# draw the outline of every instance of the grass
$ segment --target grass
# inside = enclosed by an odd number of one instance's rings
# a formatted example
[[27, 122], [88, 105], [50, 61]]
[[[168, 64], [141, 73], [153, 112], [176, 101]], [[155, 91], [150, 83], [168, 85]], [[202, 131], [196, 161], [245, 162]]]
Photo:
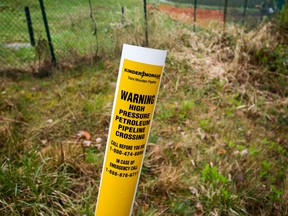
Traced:
[[[60, 74], [52, 79], [40, 81], [22, 76], [16, 83], [5, 79], [5, 87], [1, 86], [2, 93], [1, 104], [1, 116], [4, 115], [2, 108], [6, 110], [4, 122], [1, 122], [1, 145], [5, 150], [0, 152], [7, 155], [1, 159], [1, 209], [1, 214], [32, 215], [41, 212], [45, 214], [64, 215], [76, 215], [80, 212], [91, 215], [93, 210], [98, 188], [95, 182], [99, 180], [99, 174], [103, 157], [103, 151], [96, 150], [87, 152], [87, 162], [81, 159], [82, 151], [80, 142], [76, 142], [76, 135], [78, 130], [95, 131], [95, 136], [104, 137], [108, 126], [108, 120], [105, 116], [105, 106], [109, 97], [107, 87], [109, 79], [104, 78], [103, 82], [98, 82], [101, 75], [91, 69], [85, 71], [79, 70], [72, 72], [70, 78], [66, 81], [66, 75]], [[87, 75], [85, 82], [82, 78], [83, 72]], [[52, 80], [54, 80], [55, 88], [51, 89]], [[8, 148], [3, 147], [4, 143], [10, 143]], [[78, 210], [75, 204], [81, 200]], [[65, 80], [65, 85], [58, 85]], [[105, 98], [101, 92], [105, 91]], [[64, 155], [60, 154], [63, 148]], [[97, 113], [102, 115], [97, 118]], [[86, 98], [89, 94], [92, 98]], [[76, 109], [75, 104], [80, 105]], [[16, 160], [20, 156], [22, 160]], [[4, 88], [7, 93], [3, 94]], [[77, 194], [84, 192], [81, 196]], [[6, 131], [10, 133], [5, 135]], [[96, 161], [98, 165], [94, 166]]]
[[[247, 32], [228, 26], [226, 36], [212, 28], [193, 33], [191, 26], [172, 20], [160, 11], [149, 11], [150, 41], [152, 47], [168, 49], [168, 55], [152, 127], [137, 194], [133, 215], [257, 215], [288, 214], [287, 198], [288, 194], [287, 165], [288, 152], [287, 145], [287, 86], [278, 84], [278, 76], [255, 62], [252, 54], [266, 46], [270, 48], [275, 44], [275, 34], [270, 34], [269, 26], [263, 26], [255, 31]], [[26, 74], [9, 74], [0, 78], [0, 215], [93, 215], [98, 192], [119, 63], [119, 55], [118, 57], [101, 59], [95, 64], [78, 65], [68, 70], [57, 69], [50, 77], [40, 79]], [[141, 36], [133, 37], [141, 33], [142, 27], [137, 25], [141, 21], [127, 19], [128, 27], [113, 30], [115, 42], [113, 51], [119, 53], [122, 42], [141, 43]], [[85, 149], [77, 135], [81, 130], [88, 131], [91, 135], [91, 146]], [[137, 14], [138, 10], [130, 8], [129, 14]], [[281, 82], [287, 82], [287, 78], [281, 76]]]

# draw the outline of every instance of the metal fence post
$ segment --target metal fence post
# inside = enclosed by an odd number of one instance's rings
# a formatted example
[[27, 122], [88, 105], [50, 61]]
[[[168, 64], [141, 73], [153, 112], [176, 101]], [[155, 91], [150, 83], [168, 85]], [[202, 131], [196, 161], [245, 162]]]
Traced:
[[228, 0], [225, 0], [224, 7], [224, 16], [223, 20], [224, 24], [224, 34], [225, 32], [226, 24], [227, 14]]
[[197, 0], [194, 0], [194, 21], [193, 30], [195, 33], [196, 29], [196, 16], [197, 4]]
[[98, 35], [98, 30], [96, 21], [94, 17], [93, 16], [93, 10], [91, 0], [89, 0], [90, 16], [91, 21], [92, 19], [93, 25], [93, 35], [95, 35], [96, 42], [96, 46], [95, 57], [99, 56], [98, 55], [99, 46]]
[[244, 6], [243, 17], [242, 24], [244, 24], [246, 16], [247, 10], [247, 8], [248, 0], [244, 0]]
[[122, 15], [122, 20], [121, 21], [122, 25], [124, 25], [125, 15], [124, 17], [125, 10], [124, 12], [124, 7], [123, 5], [121, 9]]
[[35, 46], [35, 41], [33, 27], [31, 18], [30, 11], [28, 6], [27, 5], [24, 9], [25, 11], [26, 19], [28, 30], [30, 40], [31, 46]]
[[39, 0], [41, 10], [44, 24], [45, 28], [48, 41], [48, 43], [49, 47], [52, 60], [53, 65], [56, 66], [57, 64], [55, 55], [53, 46], [51, 36], [50, 34], [48, 22], [46, 14], [43, 0]]
[[145, 25], [145, 45], [147, 48], [149, 44], [148, 41], [148, 28], [147, 13], [147, 5], [146, 0], [144, 0], [144, 11]]

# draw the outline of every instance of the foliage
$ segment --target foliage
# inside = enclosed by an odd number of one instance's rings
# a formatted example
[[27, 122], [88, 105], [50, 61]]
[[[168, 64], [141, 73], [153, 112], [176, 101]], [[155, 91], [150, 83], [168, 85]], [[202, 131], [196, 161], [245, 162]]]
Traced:
[[282, 36], [284, 37], [283, 42], [287, 44], [288, 38], [287, 34], [288, 36], [288, 3], [286, 3], [285, 7], [284, 5], [281, 11], [276, 14], [276, 16], [273, 21], [274, 21], [278, 30], [281, 35]]
[[268, 68], [268, 70], [282, 74], [287, 76], [288, 74], [288, 46], [284, 45], [278, 45], [272, 50], [268, 48], [264, 48], [256, 52], [256, 61], [260, 63], [260, 65], [262, 65]]
[[[263, 46], [258, 49], [254, 50], [254, 53], [252, 53], [252, 59], [260, 65], [268, 69], [269, 71], [277, 73], [283, 76], [287, 77], [288, 73], [288, 36], [287, 38], [288, 32], [288, 11], [287, 7], [283, 7], [282, 11], [278, 12], [272, 20], [272, 28], [266, 33], [270, 34], [274, 34], [275, 38], [272, 45], [272, 43], [267, 46]], [[285, 85], [285, 81], [282, 81], [283, 84]], [[281, 77], [279, 77], [279, 79], [284, 79]], [[281, 83], [281, 80], [278, 81]]]
[[270, 48], [265, 47], [261, 49], [256, 53], [257, 61], [261, 64], [267, 67], [270, 71], [274, 71], [284, 75], [287, 76], [288, 74], [288, 35], [288, 7], [286, 6], [279, 12], [276, 15], [272, 21], [274, 23], [276, 31], [279, 34], [278, 43], [275, 47], [268, 49]]

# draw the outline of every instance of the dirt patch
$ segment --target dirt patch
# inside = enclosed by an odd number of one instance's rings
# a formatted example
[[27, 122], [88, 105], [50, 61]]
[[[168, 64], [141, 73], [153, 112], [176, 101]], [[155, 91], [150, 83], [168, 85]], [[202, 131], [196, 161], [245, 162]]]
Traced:
[[[194, 17], [194, 8], [183, 8], [175, 7], [170, 5], [160, 4], [157, 8], [168, 14], [174, 19], [175, 19], [190, 23], [193, 23]], [[222, 11], [216, 10], [211, 10], [197, 9], [196, 12], [196, 23], [201, 26], [205, 27], [205, 26], [209, 25], [210, 21], [214, 20], [222, 22], [223, 20], [224, 13]], [[151, 5], [148, 8], [152, 9]]]

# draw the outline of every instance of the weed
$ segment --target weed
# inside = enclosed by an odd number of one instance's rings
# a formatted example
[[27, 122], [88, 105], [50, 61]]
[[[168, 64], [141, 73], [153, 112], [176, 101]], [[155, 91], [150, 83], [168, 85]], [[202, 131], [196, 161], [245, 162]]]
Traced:
[[180, 106], [180, 110], [179, 115], [180, 113], [180, 118], [182, 121], [190, 117], [191, 115], [192, 109], [195, 105], [194, 101], [193, 100], [189, 101], [191, 100], [186, 100], [182, 101]]
[[175, 200], [172, 204], [169, 209], [169, 212], [176, 215], [191, 215], [191, 212], [197, 212], [194, 210], [192, 210], [194, 205], [192, 201], [188, 199], [186, 200]]
[[260, 177], [264, 177], [268, 175], [270, 173], [272, 164], [270, 163], [272, 162], [266, 162], [268, 161], [265, 160], [261, 161], [262, 167], [262, 171], [260, 173]]
[[256, 145], [251, 145], [253, 146], [249, 147], [249, 155], [251, 156], [259, 154], [261, 151], [262, 150], [261, 147], [260, 147]]
[[91, 148], [89, 148], [86, 152], [86, 159], [87, 163], [92, 163], [96, 164], [94, 163], [98, 164], [102, 162], [103, 160], [103, 154], [98, 152], [98, 150]]
[[232, 148], [235, 147], [235, 143], [233, 141], [229, 141], [228, 146], [230, 147], [228, 148]]
[[224, 184], [228, 183], [228, 179], [226, 177], [219, 173], [216, 166], [212, 167], [209, 166], [209, 164], [206, 164], [202, 172], [202, 178], [204, 182], [208, 182], [216, 186], [216, 185], [220, 184]]
[[149, 138], [149, 142], [152, 143], [157, 143], [157, 141], [159, 137], [155, 134], [151, 133]]
[[155, 117], [161, 120], [168, 120], [172, 118], [174, 116], [175, 112], [175, 111], [170, 108], [175, 106], [172, 104], [161, 104], [157, 107], [156, 114], [157, 112], [157, 117]]
[[201, 119], [199, 123], [201, 128], [205, 130], [208, 130], [210, 126], [210, 124], [209, 119], [202, 119], [202, 121]]
[[271, 199], [274, 201], [282, 201], [282, 196], [284, 193], [283, 191], [278, 189], [273, 185], [271, 186], [272, 192]]
[[[238, 214], [242, 214], [246, 211], [241, 206], [237, 206], [236, 202], [237, 203], [239, 199], [239, 195], [232, 192], [232, 184], [227, 177], [221, 174], [218, 170], [216, 166], [211, 167], [210, 165], [206, 164], [204, 168], [201, 173], [202, 180], [205, 184], [202, 186], [199, 198], [204, 206], [204, 210], [211, 212], [218, 208], [220, 214], [229, 214], [234, 213]], [[220, 209], [219, 206], [223, 206]]]

